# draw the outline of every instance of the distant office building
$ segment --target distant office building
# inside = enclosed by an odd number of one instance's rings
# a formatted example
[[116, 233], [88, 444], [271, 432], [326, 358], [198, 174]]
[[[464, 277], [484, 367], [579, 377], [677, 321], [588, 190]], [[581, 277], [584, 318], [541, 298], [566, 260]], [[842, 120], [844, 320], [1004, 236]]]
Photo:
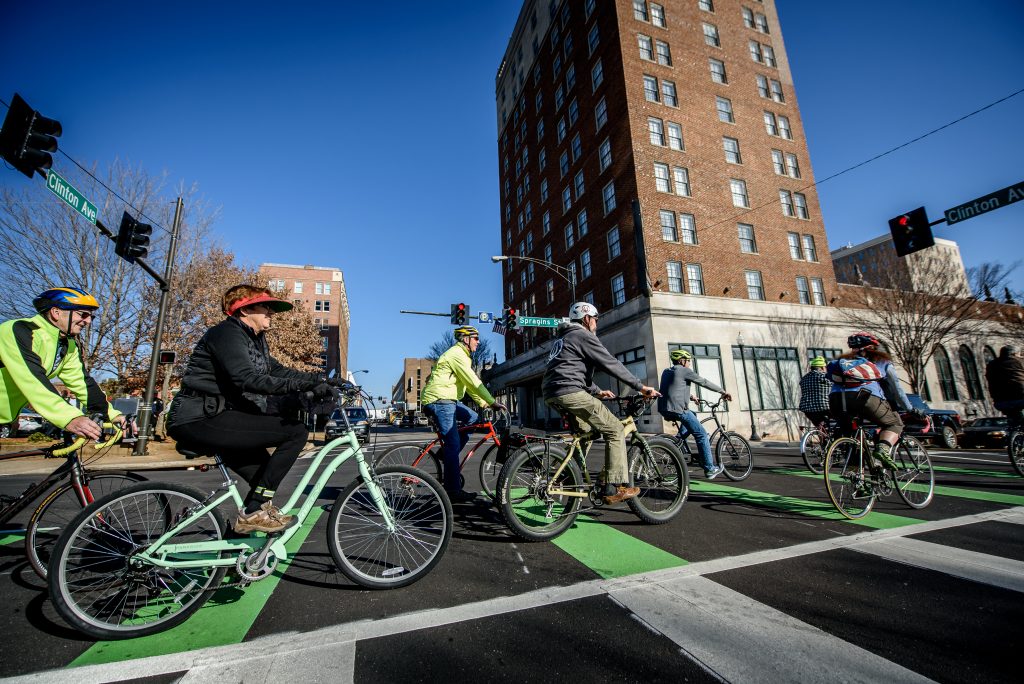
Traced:
[[941, 274], [950, 291], [968, 296], [970, 292], [969, 284], [957, 243], [950, 240], [935, 238], [935, 245], [903, 257], [897, 257], [891, 236], [887, 234], [859, 244], [843, 246], [831, 252], [837, 281], [843, 283], [917, 291], [928, 285], [933, 285], [937, 274]]
[[350, 324], [350, 313], [342, 271], [338, 268], [308, 265], [295, 265], [267, 263], [259, 265], [259, 272], [269, 277], [271, 289], [286, 292], [289, 298], [295, 305], [304, 307], [321, 331], [323, 350], [321, 354], [321, 362], [325, 373], [336, 370], [339, 377], [345, 377], [349, 369], [347, 361]]
[[405, 358], [403, 362], [403, 371], [399, 378], [393, 386], [392, 393], [392, 400], [393, 404], [403, 403], [406, 409], [412, 410], [420, 408], [419, 401], [421, 390], [425, 385], [434, 365], [434, 360], [422, 358]]

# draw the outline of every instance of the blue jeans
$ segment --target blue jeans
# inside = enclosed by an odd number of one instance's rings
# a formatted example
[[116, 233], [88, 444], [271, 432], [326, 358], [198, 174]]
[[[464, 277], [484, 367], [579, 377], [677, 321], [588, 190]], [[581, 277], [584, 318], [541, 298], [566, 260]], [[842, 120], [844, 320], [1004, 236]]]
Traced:
[[662, 414], [667, 419], [680, 422], [679, 438], [684, 439], [690, 434], [694, 435], [698, 453], [706, 473], [711, 471], [715, 465], [711, 455], [711, 448], [708, 434], [693, 411], [688, 410], [681, 414], [669, 413]]
[[458, 423], [475, 423], [478, 419], [478, 414], [460, 402], [442, 403], [438, 402], [424, 406], [424, 411], [433, 416], [437, 424], [443, 443], [443, 460], [444, 488], [449, 491], [461, 491], [460, 454], [470, 436], [469, 431], [459, 432]]

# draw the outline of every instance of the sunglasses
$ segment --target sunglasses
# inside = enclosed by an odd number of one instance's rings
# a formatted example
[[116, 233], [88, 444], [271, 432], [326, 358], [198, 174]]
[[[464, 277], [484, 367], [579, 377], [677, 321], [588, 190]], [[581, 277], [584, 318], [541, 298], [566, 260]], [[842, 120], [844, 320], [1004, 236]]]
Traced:
[[74, 310], [73, 313], [78, 316], [79, 319], [84, 320], [90, 320], [96, 318], [96, 314], [94, 311], [84, 310]]

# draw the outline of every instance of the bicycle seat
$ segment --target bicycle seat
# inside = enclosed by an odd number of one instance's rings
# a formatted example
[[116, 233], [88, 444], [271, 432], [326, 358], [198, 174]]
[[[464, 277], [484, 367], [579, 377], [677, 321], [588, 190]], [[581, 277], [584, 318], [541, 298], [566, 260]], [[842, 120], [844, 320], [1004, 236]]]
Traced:
[[216, 456], [215, 449], [206, 446], [193, 443], [181, 442], [180, 441], [175, 443], [177, 452], [189, 460], [208, 456]]

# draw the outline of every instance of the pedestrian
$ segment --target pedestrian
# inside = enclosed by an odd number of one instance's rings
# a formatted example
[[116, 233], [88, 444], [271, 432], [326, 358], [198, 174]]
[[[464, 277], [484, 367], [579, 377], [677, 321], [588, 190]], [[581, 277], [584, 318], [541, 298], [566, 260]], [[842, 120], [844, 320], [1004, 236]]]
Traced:
[[662, 373], [660, 387], [661, 396], [658, 401], [658, 411], [666, 419], [679, 424], [679, 437], [683, 439], [692, 434], [696, 443], [698, 455], [701, 459], [706, 478], [712, 480], [725, 470], [720, 464], [716, 466], [712, 457], [709, 436], [694, 412], [688, 408], [691, 397], [691, 385], [695, 384], [721, 394], [724, 401], [729, 401], [733, 398], [722, 388], [699, 375], [689, 367], [692, 360], [692, 353], [682, 349], [676, 349], [669, 354], [674, 365]]
[[827, 421], [830, 414], [828, 399], [832, 384], [826, 373], [826, 360], [821, 356], [817, 356], [810, 361], [809, 370], [801, 379], [799, 384], [800, 392], [799, 410], [803, 412], [810, 422], [812, 427], [816, 427]]
[[151, 411], [151, 423], [153, 426], [153, 437], [158, 441], [163, 441], [163, 435], [164, 433], [163, 426], [165, 422], [164, 407], [164, 403], [158, 393], [153, 399]]
[[1010, 421], [1011, 426], [1019, 425], [1024, 417], [1024, 366], [1016, 347], [1009, 345], [1002, 347], [998, 357], [989, 362], [986, 367], [986, 378], [989, 390], [995, 408], [1005, 414]]

